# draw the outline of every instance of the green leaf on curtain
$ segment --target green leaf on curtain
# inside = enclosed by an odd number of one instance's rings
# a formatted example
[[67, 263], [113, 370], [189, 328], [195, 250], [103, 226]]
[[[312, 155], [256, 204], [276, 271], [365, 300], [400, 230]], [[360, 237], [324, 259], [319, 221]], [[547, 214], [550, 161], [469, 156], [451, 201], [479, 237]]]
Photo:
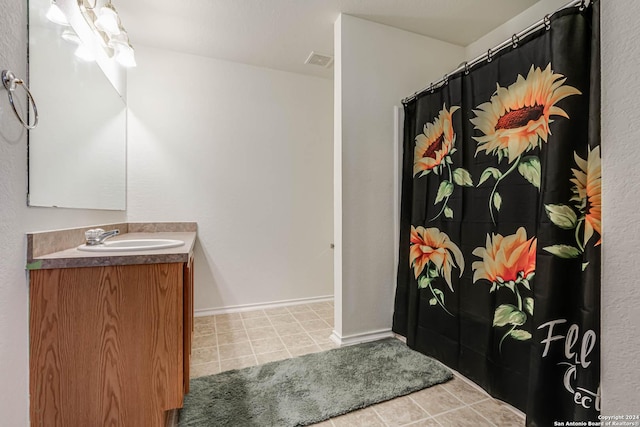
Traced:
[[429, 300], [429, 304], [433, 306], [435, 306], [437, 303], [437, 301], [435, 297], [433, 298], [432, 298]]
[[452, 208], [446, 207], [444, 211], [444, 214], [446, 218], [453, 219], [454, 215]]
[[469, 187], [473, 186], [472, 179], [470, 173], [466, 169], [462, 168], [458, 168], [453, 171], [453, 179], [456, 184], [460, 186], [465, 186]]
[[477, 185], [478, 188], [482, 183], [484, 183], [489, 177], [493, 177], [495, 179], [501, 178], [502, 174], [499, 169], [492, 167], [488, 167], [490, 168], [485, 169], [481, 175], [480, 179]]
[[558, 205], [550, 204], [545, 206], [545, 210], [547, 215], [554, 224], [559, 227], [566, 230], [575, 228], [577, 223], [577, 216], [573, 209], [569, 206], [565, 205]]
[[582, 271], [585, 271], [587, 267], [589, 264], [589, 262], [585, 262], [583, 263], [582, 264]]
[[536, 156], [525, 156], [520, 162], [518, 166], [518, 171], [523, 177], [537, 188], [540, 189], [541, 171], [541, 166], [539, 158]]
[[421, 289], [427, 288], [433, 280], [433, 279], [422, 275], [418, 281], [418, 288]]
[[518, 329], [514, 329], [516, 330], [511, 331], [509, 335], [513, 338], [517, 340], [521, 340], [522, 341], [531, 339], [532, 335], [528, 332], [523, 330]]
[[568, 259], [574, 258], [578, 257], [581, 253], [579, 249], [569, 245], [555, 245], [551, 246], [545, 247], [543, 249], [548, 252], [552, 254], [561, 258]]
[[534, 306], [534, 302], [533, 298], [529, 297], [526, 297], [528, 298], [525, 298], [525, 309], [529, 314], [533, 316]]
[[435, 296], [440, 302], [440, 303], [444, 305], [444, 293], [440, 290], [436, 288], [433, 288], [433, 292]]
[[441, 182], [436, 196], [435, 203], [439, 203], [441, 201], [452, 194], [454, 190], [454, 185], [450, 182], [446, 180], [445, 180]]
[[495, 192], [493, 198], [493, 203], [497, 211], [499, 211], [501, 207], [502, 201], [502, 199], [499, 193], [497, 192]]
[[495, 311], [494, 315], [493, 326], [497, 326], [499, 327], [504, 326], [508, 324], [515, 325], [521, 325], [525, 323], [527, 317], [526, 314], [513, 305], [509, 304], [501, 304]]

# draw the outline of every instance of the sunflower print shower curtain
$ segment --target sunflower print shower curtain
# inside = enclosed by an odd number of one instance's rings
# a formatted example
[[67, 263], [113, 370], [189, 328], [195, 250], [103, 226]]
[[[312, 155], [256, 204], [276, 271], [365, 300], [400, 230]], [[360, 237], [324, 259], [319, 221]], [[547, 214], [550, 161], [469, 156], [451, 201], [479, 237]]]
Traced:
[[436, 358], [483, 386], [491, 395], [508, 402], [527, 413], [527, 426], [546, 426], [569, 421], [597, 421], [600, 405], [600, 252], [602, 243], [599, 63], [599, 2], [595, 2], [583, 10], [576, 6], [554, 14], [547, 26], [490, 59], [452, 77], [442, 87], [424, 92], [405, 104], [400, 250], [393, 330], [407, 337], [408, 346]]

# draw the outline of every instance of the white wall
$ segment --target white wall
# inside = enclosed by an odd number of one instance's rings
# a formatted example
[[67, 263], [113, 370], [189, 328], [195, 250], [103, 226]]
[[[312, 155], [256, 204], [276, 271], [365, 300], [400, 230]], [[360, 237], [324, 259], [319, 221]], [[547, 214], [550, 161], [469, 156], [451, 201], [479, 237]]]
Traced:
[[[28, 362], [28, 289], [25, 269], [26, 259], [26, 239], [24, 233], [28, 231], [86, 225], [105, 222], [117, 222], [125, 219], [125, 212], [104, 212], [81, 210], [69, 210], [26, 207], [27, 175], [27, 132], [21, 128], [10, 107], [4, 88], [0, 88], [0, 412], [2, 425], [21, 427], [29, 425]], [[20, 77], [26, 77], [26, 53], [27, 39], [26, 2], [19, 0], [0, 0], [0, 54], [0, 70], [11, 69]], [[26, 99], [21, 94], [21, 105], [26, 105]]]
[[[628, 171], [635, 171], [640, 163], [640, 129], [632, 124], [640, 123], [640, 112], [637, 108], [637, 100], [640, 95], [640, 83], [636, 75], [640, 65], [639, 31], [636, 18], [640, 15], [640, 2], [629, 0], [601, 1], [602, 73], [602, 142], [604, 242], [603, 247], [601, 350], [602, 354], [601, 383], [603, 413], [611, 415], [640, 414], [640, 400], [637, 392], [640, 388], [640, 337], [636, 331], [640, 321], [640, 288], [638, 284], [640, 269], [637, 256], [640, 245], [640, 223], [637, 219], [640, 203], [637, 197], [631, 197], [640, 185], [640, 175]], [[505, 24], [467, 47], [467, 58], [471, 59], [565, 4], [567, 0], [543, 0]]]
[[521, 31], [541, 19], [546, 15], [559, 9], [569, 2], [569, 0], [539, 0], [538, 2], [518, 15], [466, 47], [465, 57], [468, 61], [484, 53], [489, 49], [508, 39], [513, 35]]
[[640, 15], [640, 2], [632, 0], [601, 1], [602, 13], [601, 25], [602, 93], [602, 128], [603, 208], [604, 240], [603, 249], [602, 314], [602, 377], [603, 411], [608, 414], [640, 414], [640, 399], [637, 394], [640, 389], [640, 335], [637, 330], [640, 323], [640, 299], [638, 249], [640, 245], [640, 223], [637, 218], [640, 207], [637, 190], [640, 186], [640, 175], [636, 171], [640, 162], [640, 128], [635, 124], [640, 123], [640, 113], [637, 107], [640, 94], [640, 80], [636, 77], [640, 66], [640, 32], [637, 19]]
[[334, 203], [335, 251], [335, 276], [336, 320], [334, 338], [346, 343], [359, 340], [365, 335], [389, 332], [391, 327], [395, 285], [394, 244], [394, 105], [400, 105], [402, 99], [437, 79], [456, 66], [464, 59], [465, 48], [347, 15], [341, 15], [335, 23], [335, 88], [334, 183], [336, 187]]
[[199, 245], [196, 249], [195, 309], [207, 309], [308, 298], [332, 295], [332, 156], [332, 82], [328, 80], [169, 51], [137, 46], [138, 67], [129, 72], [128, 219], [134, 221], [190, 220], [198, 222]]

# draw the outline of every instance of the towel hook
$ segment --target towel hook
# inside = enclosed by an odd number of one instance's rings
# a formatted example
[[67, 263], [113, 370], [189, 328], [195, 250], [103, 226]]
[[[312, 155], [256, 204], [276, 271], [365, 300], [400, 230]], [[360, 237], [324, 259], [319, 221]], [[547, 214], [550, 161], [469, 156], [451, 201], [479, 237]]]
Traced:
[[[17, 78], [13, 72], [9, 70], [3, 70], [1, 74], [2, 83], [8, 94], [8, 98], [12, 108], [16, 116], [22, 125], [27, 129], [33, 129], [37, 126], [39, 118], [35, 101], [30, 91], [22, 79]], [[15, 105], [13, 97], [13, 93], [16, 89], [18, 85], [21, 85], [25, 91], [34, 113], [34, 121], [32, 125], [25, 121], [20, 115]]]

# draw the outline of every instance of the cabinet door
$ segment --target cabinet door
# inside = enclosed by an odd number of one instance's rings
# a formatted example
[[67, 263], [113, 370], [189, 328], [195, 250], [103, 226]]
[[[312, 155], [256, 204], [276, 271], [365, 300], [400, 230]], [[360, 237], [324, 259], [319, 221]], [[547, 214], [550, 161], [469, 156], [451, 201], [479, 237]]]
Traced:
[[30, 292], [30, 382], [31, 422], [33, 426], [83, 427], [88, 426], [162, 426], [165, 410], [182, 406], [183, 388], [183, 263], [159, 264], [42, 270], [31, 271]]
[[183, 368], [184, 376], [184, 392], [185, 394], [189, 392], [190, 369], [190, 361], [194, 322], [193, 323], [194, 313], [194, 274], [193, 257], [190, 257], [189, 262], [184, 265], [184, 319], [183, 346], [184, 364]]

